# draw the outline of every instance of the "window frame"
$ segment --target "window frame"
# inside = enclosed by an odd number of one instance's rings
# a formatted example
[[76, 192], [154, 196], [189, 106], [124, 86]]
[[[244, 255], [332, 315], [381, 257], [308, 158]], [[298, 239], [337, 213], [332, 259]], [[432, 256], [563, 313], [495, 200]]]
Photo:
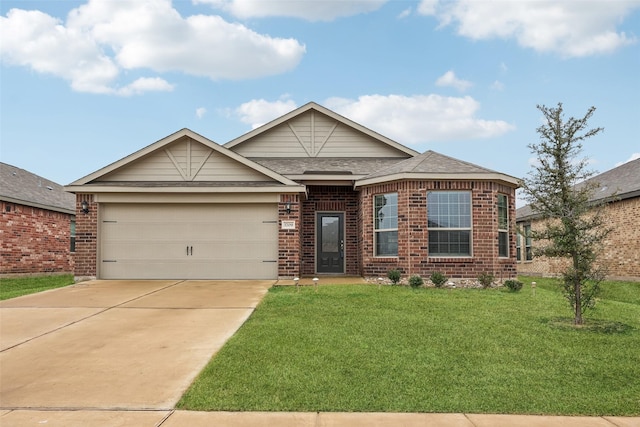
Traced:
[[[373, 195], [373, 251], [374, 257], [384, 258], [385, 257], [398, 257], [398, 192], [390, 192], [388, 193], [382, 193]], [[379, 219], [378, 211], [383, 209], [388, 206], [394, 206], [385, 204], [379, 207], [378, 202], [378, 197], [389, 198], [389, 196], [395, 196], [395, 227], [379, 228], [379, 225], [384, 225], [384, 219]], [[395, 232], [395, 253], [379, 253], [379, 236], [384, 234], [392, 237]], [[393, 218], [393, 216], [389, 216], [388, 218]], [[381, 211], [380, 214], [384, 215]]]
[[75, 253], [76, 251], [76, 220], [71, 218], [70, 223], [70, 253]]
[[524, 240], [524, 261], [529, 262], [533, 260], [532, 244], [531, 229], [531, 224], [523, 224]]
[[[509, 200], [508, 195], [499, 193], [497, 196], [497, 210], [498, 232], [498, 258], [509, 258], [510, 254], [509, 241]], [[502, 199], [504, 201], [504, 205], [500, 204]], [[504, 212], [504, 218], [501, 216]], [[500, 227], [504, 225], [504, 229]], [[502, 252], [503, 248], [505, 252]]]
[[519, 231], [517, 231], [516, 236], [516, 261], [518, 262], [522, 262], [522, 253], [521, 240], [523, 236], [522, 235]]
[[[471, 190], [433, 190], [426, 193], [427, 208], [426, 210], [427, 220], [428, 252], [428, 257], [433, 258], [473, 258], [473, 196]], [[429, 200], [431, 194], [445, 195], [444, 194], [450, 195], [454, 193], [457, 194], [467, 194], [466, 210], [469, 213], [460, 214], [453, 216], [458, 218], [458, 222], [462, 218], [468, 217], [468, 227], [435, 227], [431, 226], [430, 217], [431, 204]], [[447, 233], [463, 232], [468, 233], [468, 253], [452, 253], [432, 252], [432, 232]], [[447, 204], [447, 210], [453, 205]], [[434, 224], [438, 221], [432, 221]]]

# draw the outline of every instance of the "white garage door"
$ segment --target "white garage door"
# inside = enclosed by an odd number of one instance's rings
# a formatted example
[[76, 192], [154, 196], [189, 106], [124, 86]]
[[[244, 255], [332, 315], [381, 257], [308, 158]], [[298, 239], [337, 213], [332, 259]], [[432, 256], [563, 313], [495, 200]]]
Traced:
[[273, 204], [113, 204], [101, 205], [99, 237], [100, 247], [99, 276], [104, 279], [277, 279], [278, 239], [277, 206]]

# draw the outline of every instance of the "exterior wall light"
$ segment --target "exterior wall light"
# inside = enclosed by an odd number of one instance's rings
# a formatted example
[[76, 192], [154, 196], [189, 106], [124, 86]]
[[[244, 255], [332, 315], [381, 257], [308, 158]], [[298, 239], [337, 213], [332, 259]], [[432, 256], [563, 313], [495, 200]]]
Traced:
[[81, 209], [83, 213], [88, 214], [89, 212], [89, 205], [87, 201], [85, 200], [83, 200], [81, 204]]
[[288, 214], [292, 213], [291, 212], [291, 203], [289, 202], [287, 202], [285, 207], [287, 215]]

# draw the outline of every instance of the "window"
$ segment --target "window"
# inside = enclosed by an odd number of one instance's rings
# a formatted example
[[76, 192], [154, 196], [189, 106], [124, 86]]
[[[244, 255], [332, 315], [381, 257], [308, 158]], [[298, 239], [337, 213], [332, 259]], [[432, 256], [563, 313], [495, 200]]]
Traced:
[[389, 194], [376, 195], [374, 199], [374, 236], [375, 256], [397, 256], [398, 252], [398, 240], [397, 236], [398, 220], [398, 204], [397, 206], [398, 197], [397, 193], [387, 193]]
[[524, 231], [524, 238], [525, 256], [525, 260], [527, 261], [531, 261], [533, 257], [532, 254], [532, 248], [531, 229], [531, 225], [524, 225], [523, 229]]
[[517, 261], [521, 261], [522, 260], [521, 249], [521, 243], [522, 235], [518, 232], [516, 235], [516, 259]]
[[71, 220], [70, 223], [70, 252], [75, 252], [76, 240], [76, 224], [75, 220]]
[[453, 192], [443, 191], [441, 192], [429, 192], [427, 196], [428, 238], [429, 256], [471, 256], [471, 192]]
[[508, 200], [507, 196], [502, 194], [498, 194], [497, 199], [498, 203], [498, 257], [509, 257], [508, 221]]

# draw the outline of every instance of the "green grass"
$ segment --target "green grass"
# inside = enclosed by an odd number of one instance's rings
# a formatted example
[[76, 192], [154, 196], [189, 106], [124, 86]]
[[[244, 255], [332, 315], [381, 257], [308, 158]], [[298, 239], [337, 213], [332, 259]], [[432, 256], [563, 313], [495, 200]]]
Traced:
[[535, 297], [525, 277], [522, 292], [513, 293], [505, 290], [427, 289], [368, 285], [320, 287], [317, 293], [311, 288], [303, 288], [299, 294], [291, 287], [274, 287], [250, 318], [212, 360], [179, 402], [178, 408], [195, 410], [298, 411], [350, 411], [500, 413], [586, 415], [640, 415], [640, 306], [637, 302], [640, 284], [610, 287], [589, 320], [619, 323], [623, 328], [576, 329], [553, 327], [559, 318], [570, 318], [569, 308], [558, 290], [539, 279]]
[[3, 300], [55, 288], [66, 286], [74, 283], [74, 279], [72, 275], [53, 275], [49, 276], [26, 277], [14, 278], [4, 278], [0, 279], [0, 300]]

